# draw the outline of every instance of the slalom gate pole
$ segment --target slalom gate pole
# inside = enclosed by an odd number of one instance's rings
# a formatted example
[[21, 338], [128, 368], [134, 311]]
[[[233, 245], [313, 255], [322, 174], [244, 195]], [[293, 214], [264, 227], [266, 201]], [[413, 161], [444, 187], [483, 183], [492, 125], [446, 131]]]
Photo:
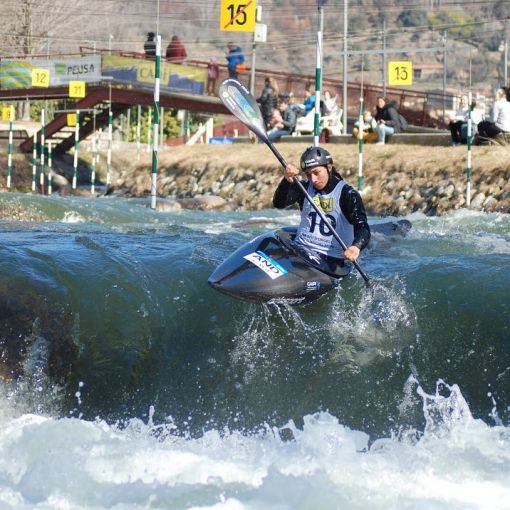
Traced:
[[80, 112], [78, 109], [76, 112], [75, 141], [74, 142], [74, 153], [73, 168], [72, 189], [75, 190], [77, 186], [78, 160], [78, 156], [79, 148], [78, 150], [79, 140], [79, 132]]
[[363, 85], [363, 63], [362, 61], [361, 70], [361, 78], [360, 95], [359, 118], [358, 125], [359, 123], [358, 140], [358, 182], [357, 180], [358, 187], [358, 191], [362, 191], [364, 178], [363, 177], [363, 152], [364, 120], [364, 108]]
[[9, 124], [8, 147], [8, 160], [7, 183], [7, 188], [10, 189], [11, 185], [12, 165], [13, 143], [13, 132], [14, 110], [14, 106], [10, 104], [9, 111]]
[[137, 161], [141, 160], [140, 159], [140, 144], [141, 124], [141, 105], [138, 105], [137, 110], [137, 116], [136, 135], [136, 139], [137, 157]]
[[97, 156], [98, 156], [97, 151], [97, 136], [96, 132], [94, 132], [92, 138], [92, 157], [91, 180], [91, 194], [93, 195], [95, 192], [95, 178], [96, 174]]
[[321, 65], [322, 43], [322, 33], [319, 29], [317, 33], [316, 58], [315, 87], [314, 132], [314, 146], [319, 146], [320, 126], [320, 111], [321, 89], [322, 78], [321, 73]]
[[161, 57], [161, 37], [158, 33], [156, 37], [156, 51], [155, 74], [154, 101], [153, 143], [152, 162], [151, 185], [151, 208], [156, 209], [157, 191], [157, 176], [158, 156], [159, 134], [159, 119], [160, 107], [159, 103], [160, 99], [160, 79]]
[[32, 192], [35, 192], [36, 188], [36, 183], [37, 165], [38, 143], [37, 132], [35, 132], [33, 136], [33, 143], [32, 164]]
[[47, 191], [48, 189], [48, 195], [52, 195], [52, 144], [49, 140], [48, 143], [48, 186]]
[[472, 95], [471, 90], [468, 94], [468, 108], [467, 143], [467, 157], [466, 180], [466, 206], [470, 208], [471, 194], [471, 185], [472, 163]]
[[113, 114], [110, 107], [109, 111], [108, 120], [108, 137], [107, 158], [107, 162], [106, 185], [106, 189], [108, 190], [111, 181], [111, 177], [112, 147], [113, 121]]
[[150, 152], [151, 148], [151, 137], [152, 133], [151, 129], [152, 125], [152, 110], [149, 106], [148, 110], [147, 131], [147, 137], [146, 152]]
[[362, 191], [364, 178], [363, 177], [363, 146], [364, 124], [364, 118], [363, 120], [364, 112], [364, 101], [363, 97], [360, 97], [359, 117], [358, 146], [358, 178], [357, 183], [358, 191]]
[[45, 173], [45, 152], [46, 148], [45, 141], [45, 110], [46, 109], [42, 108], [41, 113], [41, 132], [40, 155], [40, 192], [44, 195]]

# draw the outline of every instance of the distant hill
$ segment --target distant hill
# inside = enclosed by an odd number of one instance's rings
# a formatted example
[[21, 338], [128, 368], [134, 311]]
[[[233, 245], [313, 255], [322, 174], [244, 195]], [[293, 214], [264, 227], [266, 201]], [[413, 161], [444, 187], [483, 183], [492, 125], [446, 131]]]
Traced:
[[[155, 1], [143, 0], [120, 1], [74, 0], [72, 10], [66, 0], [5, 0], [2, 13], [3, 29], [0, 35], [0, 51], [3, 56], [60, 52], [75, 53], [82, 46], [129, 51], [142, 51], [146, 33], [159, 29], [163, 39], [163, 52], [172, 35], [178, 35], [185, 44], [189, 58], [203, 60], [215, 56], [223, 63], [227, 42], [232, 39], [244, 49], [248, 62], [252, 56], [252, 33], [224, 32], [219, 29], [220, 2], [185, 0], [160, 1], [159, 20]], [[451, 50], [447, 55], [447, 88], [466, 89], [471, 81], [473, 89], [489, 93], [504, 80], [503, 41], [509, 37], [506, 21], [510, 15], [510, 2], [505, 0], [491, 1], [469, 0], [432, 0], [419, 2], [383, 0], [348, 0], [348, 48], [355, 51], [405, 48], [422, 49], [438, 48], [433, 52], [388, 54], [388, 60], [411, 60], [416, 64], [443, 64], [443, 46]], [[319, 20], [317, 0], [258, 0], [262, 9], [262, 21], [268, 27], [268, 41], [256, 45], [256, 67], [311, 74], [315, 73], [315, 43]], [[327, 0], [324, 9], [324, 74], [342, 79], [342, 57], [344, 25], [344, 0]], [[382, 83], [382, 56], [378, 54], [350, 56], [348, 60], [349, 79], [360, 80], [362, 64], [365, 82]], [[442, 67], [435, 66], [435, 72], [423, 72], [412, 86], [421, 90], [442, 89]]]

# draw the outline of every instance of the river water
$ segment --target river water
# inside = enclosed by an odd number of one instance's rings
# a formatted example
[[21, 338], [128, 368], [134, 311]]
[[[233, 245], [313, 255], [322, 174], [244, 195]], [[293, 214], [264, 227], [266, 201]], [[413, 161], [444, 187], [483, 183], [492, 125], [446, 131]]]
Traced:
[[296, 211], [227, 212], [152, 212], [144, 199], [47, 197], [5, 193], [0, 196], [0, 208], [24, 208], [42, 219], [36, 222], [0, 221], [0, 309], [3, 379], [0, 383], [0, 508], [33, 509], [212, 509], [216, 510], [357, 509], [510, 509], [510, 215], [460, 211], [442, 217], [408, 216], [414, 227], [405, 239], [375, 235], [360, 264], [377, 284], [368, 290], [354, 273], [338, 289], [313, 303], [299, 307], [248, 304], [217, 293], [207, 285], [207, 278], [219, 263], [243, 243], [272, 228], [298, 223]]

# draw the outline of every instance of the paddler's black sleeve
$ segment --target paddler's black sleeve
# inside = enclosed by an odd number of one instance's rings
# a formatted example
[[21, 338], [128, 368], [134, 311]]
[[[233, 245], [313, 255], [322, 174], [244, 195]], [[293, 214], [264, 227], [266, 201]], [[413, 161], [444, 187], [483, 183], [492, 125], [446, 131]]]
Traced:
[[304, 195], [298, 186], [294, 183], [289, 183], [284, 177], [275, 191], [273, 198], [273, 205], [275, 208], [282, 209], [290, 206], [296, 203], [299, 205], [300, 211], [303, 205], [304, 199]]
[[359, 193], [349, 185], [345, 184], [340, 197], [340, 206], [344, 215], [354, 228], [354, 239], [352, 244], [361, 250], [366, 247], [371, 237], [370, 228], [368, 224], [365, 208]]

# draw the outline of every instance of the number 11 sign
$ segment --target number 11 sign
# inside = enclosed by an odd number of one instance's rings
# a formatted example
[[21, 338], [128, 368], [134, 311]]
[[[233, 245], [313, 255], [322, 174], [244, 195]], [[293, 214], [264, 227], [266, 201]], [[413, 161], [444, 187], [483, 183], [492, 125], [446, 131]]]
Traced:
[[392, 61], [388, 63], [388, 85], [412, 85], [413, 81], [413, 70], [411, 61]]
[[256, 16], [256, 0], [221, 0], [220, 25], [220, 30], [225, 31], [255, 32]]

